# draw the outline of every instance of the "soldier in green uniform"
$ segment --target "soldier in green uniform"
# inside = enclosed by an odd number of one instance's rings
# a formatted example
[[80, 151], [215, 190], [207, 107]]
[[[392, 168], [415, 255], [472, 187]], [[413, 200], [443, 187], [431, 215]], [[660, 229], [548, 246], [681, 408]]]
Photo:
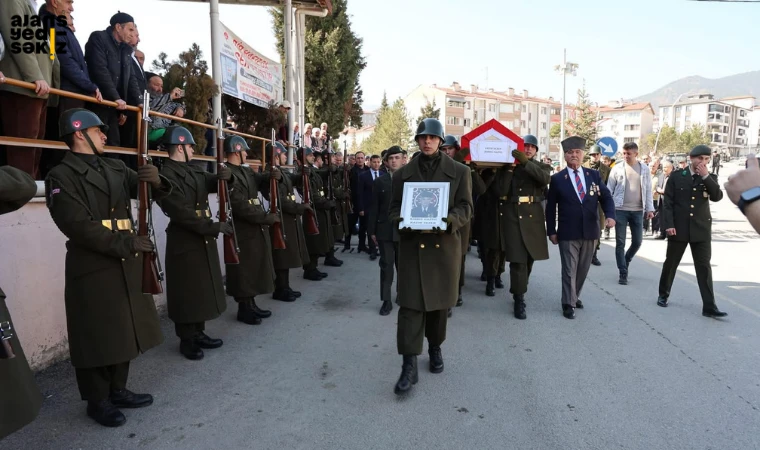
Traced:
[[[302, 296], [301, 292], [293, 290], [290, 286], [289, 279], [290, 269], [301, 268], [310, 261], [303, 229], [301, 225], [302, 216], [307, 210], [311, 210], [311, 205], [296, 203], [295, 186], [301, 182], [301, 175], [282, 168], [281, 172], [282, 176], [278, 181], [278, 197], [283, 218], [283, 231], [286, 241], [286, 249], [276, 249], [272, 251], [275, 273], [275, 292], [271, 295], [273, 299], [286, 302], [291, 302]], [[273, 162], [275, 166], [281, 166], [286, 163], [287, 151], [280, 142], [275, 142], [275, 151], [277, 156]], [[267, 198], [271, 199], [271, 193], [268, 186], [262, 186]], [[267, 156], [272, 154], [272, 143], [266, 146]]]
[[445, 220], [447, 227], [429, 232], [414, 231], [407, 228], [400, 231], [397, 300], [399, 307], [397, 337], [398, 352], [403, 356], [402, 372], [395, 387], [396, 394], [402, 394], [410, 390], [417, 381], [417, 357], [422, 351], [424, 337], [428, 339], [431, 373], [440, 373], [444, 369], [441, 348], [446, 335], [447, 310], [456, 304], [461, 260], [461, 228], [471, 220], [473, 211], [471, 178], [466, 167], [438, 151], [444, 139], [443, 126], [438, 120], [429, 118], [423, 120], [418, 126], [415, 139], [421, 151], [419, 155], [392, 175], [392, 198], [389, 217], [396, 228], [402, 220], [401, 211], [405, 182], [449, 182], [448, 214]]
[[[324, 165], [317, 172], [320, 176], [325, 187], [325, 194], [328, 195], [328, 187], [331, 187], [335, 202], [335, 207], [329, 210], [327, 214], [332, 225], [332, 232], [336, 242], [344, 236], [344, 232], [347, 228], [345, 224], [344, 200], [345, 196], [343, 188], [342, 167], [342, 154], [324, 151]], [[334, 243], [326, 253], [324, 262], [325, 266], [338, 267], [343, 266], [343, 261], [339, 259], [335, 256], [335, 248]]]
[[209, 194], [217, 192], [219, 179], [230, 181], [232, 176], [230, 169], [221, 166], [217, 174], [208, 173], [198, 166], [189, 163], [192, 159], [195, 142], [191, 133], [183, 126], [168, 127], [162, 139], [161, 145], [168, 150], [169, 157], [163, 164], [161, 173], [172, 182], [173, 190], [171, 196], [157, 201], [170, 220], [166, 230], [166, 292], [168, 315], [175, 324], [175, 333], [180, 339], [180, 353], [190, 360], [198, 360], [204, 357], [203, 349], [214, 349], [222, 346], [222, 340], [212, 338], [205, 334], [205, 322], [219, 317], [227, 308], [217, 244], [218, 234], [232, 234], [233, 229], [230, 223], [213, 221], [208, 199]]
[[[317, 269], [319, 256], [327, 253], [334, 248], [335, 237], [333, 233], [332, 220], [330, 216], [330, 211], [337, 206], [335, 200], [328, 200], [325, 194], [325, 188], [321, 176], [316, 167], [314, 152], [308, 148], [300, 148], [299, 153], [299, 160], [303, 160], [303, 152], [305, 152], [306, 165], [300, 169], [307, 171], [309, 178], [311, 200], [316, 213], [319, 233], [314, 235], [305, 234], [306, 244], [309, 255], [309, 261], [303, 265], [305, 279], [318, 282], [327, 277], [327, 273], [322, 272]], [[303, 187], [299, 192], [303, 198]]]
[[688, 168], [673, 172], [666, 185], [663, 212], [663, 223], [668, 239], [666, 257], [661, 274], [657, 304], [662, 307], [667, 307], [672, 285], [680, 262], [687, 246], [691, 248], [697, 280], [703, 304], [702, 315], [708, 317], [723, 317], [728, 314], [717, 309], [714, 296], [711, 265], [711, 230], [712, 220], [709, 201], [716, 202], [724, 198], [716, 174], [710, 174], [708, 167], [711, 151], [707, 145], [698, 145], [692, 149], [689, 155], [692, 163]]
[[494, 181], [500, 186], [508, 185], [506, 196], [500, 196], [499, 209], [500, 238], [506, 239], [506, 261], [510, 261], [510, 291], [513, 295], [514, 303], [514, 316], [522, 320], [526, 319], [524, 295], [527, 291], [530, 275], [535, 261], [549, 259], [544, 212], [542, 205], [550, 178], [551, 166], [534, 159], [538, 151], [538, 139], [532, 135], [525, 135], [524, 140], [524, 153], [514, 149], [512, 155], [520, 163], [515, 165], [512, 171], [499, 171]]
[[[602, 155], [600, 147], [594, 143], [589, 150], [589, 160], [584, 163], [582, 167], [593, 169], [599, 171], [603, 182], [607, 184], [611, 169], [610, 167], [602, 163]], [[600, 230], [603, 230], [608, 234], [610, 230], [605, 228], [605, 217], [600, 204], [598, 208], [600, 221]], [[600, 239], [597, 243], [597, 246], [592, 258], [592, 264], [596, 266], [602, 266], [597, 256], [597, 253], [600, 248], [601, 236], [601, 231], [600, 232]]]
[[[2, 389], [0, 396], [0, 439], [20, 429], [34, 420], [38, 415], [42, 401], [42, 396], [35, 382], [34, 374], [29, 366], [5, 300], [5, 293], [0, 288], [0, 382]], [[37, 188], [34, 179], [25, 172], [10, 166], [2, 166], [0, 170], [0, 215], [18, 210], [36, 195]]]
[[238, 136], [228, 136], [224, 141], [224, 150], [227, 157], [227, 164], [232, 173], [235, 188], [231, 190], [230, 197], [237, 240], [239, 248], [239, 264], [226, 264], [226, 286], [227, 294], [233, 297], [238, 304], [237, 320], [247, 324], [260, 324], [262, 319], [270, 317], [271, 311], [259, 309], [254, 296], [274, 292], [274, 271], [269, 227], [280, 220], [279, 216], [265, 211], [259, 198], [260, 185], [269, 181], [270, 175], [280, 180], [281, 175], [277, 169], [263, 174], [255, 173], [245, 162], [245, 152], [250, 150], [244, 139]]
[[120, 160], [103, 157], [107, 128], [95, 114], [87, 110], [78, 108], [65, 111], [59, 118], [60, 136], [71, 150], [65, 153], [61, 163], [50, 171], [46, 179], [46, 200], [53, 221], [68, 239], [65, 272], [65, 299], [68, 340], [71, 359], [82, 400], [88, 401], [87, 414], [102, 425], [113, 427], [123, 425], [127, 420], [118, 408], [136, 408], [151, 405], [154, 399], [149, 394], [136, 394], [126, 389], [130, 361], [163, 341], [153, 296], [142, 292], [143, 259], [141, 253], [155, 251], [149, 236], [135, 235], [130, 198], [137, 198], [139, 180], [146, 182], [152, 187], [152, 198], [159, 200], [167, 197], [173, 188], [167, 179], [159, 177], [157, 168], [149, 164], [140, 167], [136, 174]]

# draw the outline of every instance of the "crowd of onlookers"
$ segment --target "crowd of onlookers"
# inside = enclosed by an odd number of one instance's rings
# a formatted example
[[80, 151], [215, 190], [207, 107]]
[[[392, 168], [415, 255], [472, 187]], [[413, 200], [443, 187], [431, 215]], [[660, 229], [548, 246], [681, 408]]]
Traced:
[[[93, 32], [82, 45], [76, 35], [73, 0], [46, 0], [39, 5], [33, 0], [1, 0], [0, 5], [0, 35], [5, 43], [6, 50], [0, 58], [0, 72], [2, 76], [36, 84], [36, 91], [0, 83], [0, 135], [4, 136], [33, 139], [58, 140], [58, 118], [63, 111], [73, 108], [86, 108], [96, 113], [109, 128], [107, 145], [134, 148], [137, 144], [137, 113], [127, 110], [128, 105], [137, 106], [142, 104], [144, 90], [150, 93], [150, 110], [183, 118], [185, 111], [182, 102], [184, 92], [177, 88], [164, 93], [162, 76], [144, 71], [144, 54], [139, 50], [140, 36], [134, 17], [124, 12], [117, 12], [103, 30]], [[36, 179], [42, 179], [61, 157], [61, 151], [19, 146], [8, 146], [0, 151], [0, 164], [8, 164], [25, 171]], [[43, 29], [47, 37], [51, 27], [55, 29], [55, 48], [64, 49], [51, 59], [49, 53], [41, 54], [10, 51], [11, 44], [37, 43], [35, 32]], [[150, 124], [149, 141], [155, 144], [172, 121], [155, 117]], [[51, 95], [50, 88], [56, 88], [96, 99], [91, 103], [80, 99]], [[42, 23], [40, 27], [34, 26], [34, 21], [22, 21], [22, 26], [14, 26], [13, 17], [23, 18], [39, 16]], [[136, 156], [115, 156], [131, 166], [136, 165]], [[116, 108], [97, 103], [104, 100], [116, 103]], [[24, 41], [23, 37], [32, 35], [32, 39]]]

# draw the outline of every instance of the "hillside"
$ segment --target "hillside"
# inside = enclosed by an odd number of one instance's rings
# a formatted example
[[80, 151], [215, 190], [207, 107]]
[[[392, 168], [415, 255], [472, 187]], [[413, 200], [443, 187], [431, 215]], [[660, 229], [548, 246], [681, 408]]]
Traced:
[[694, 94], [699, 93], [710, 93], [719, 98], [742, 95], [750, 95], [760, 98], [760, 70], [714, 79], [710, 79], [699, 76], [691, 76], [674, 81], [651, 93], [639, 97], [634, 100], [651, 102], [656, 112], [659, 106], [670, 104], [682, 93]]

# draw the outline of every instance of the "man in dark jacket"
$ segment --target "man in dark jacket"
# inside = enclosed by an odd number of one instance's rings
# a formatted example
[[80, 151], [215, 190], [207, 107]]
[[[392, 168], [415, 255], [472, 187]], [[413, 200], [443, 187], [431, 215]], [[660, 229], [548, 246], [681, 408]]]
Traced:
[[104, 99], [115, 102], [119, 105], [116, 110], [110, 107], [98, 105], [88, 105], [89, 109], [96, 113], [109, 128], [108, 145], [121, 146], [119, 129], [120, 121], [120, 110], [126, 109], [128, 99], [135, 98], [142, 102], [142, 95], [136, 83], [130, 84], [132, 74], [131, 49], [127, 43], [132, 42], [135, 31], [134, 20], [129, 14], [119, 12], [111, 18], [110, 25], [106, 30], [93, 32], [85, 46], [85, 58], [90, 78], [98, 87]]
[[49, 173], [46, 182], [46, 197], [51, 216], [58, 227], [67, 238], [65, 301], [68, 337], [71, 359], [82, 399], [88, 401], [87, 414], [102, 425], [112, 427], [123, 425], [127, 420], [118, 408], [136, 408], [150, 405], [154, 401], [149, 394], [135, 394], [126, 389], [130, 360], [164, 341], [153, 297], [142, 290], [143, 257], [140, 253], [155, 251], [149, 236], [136, 236], [134, 232], [130, 198], [137, 198], [139, 180], [151, 184], [153, 197], [157, 200], [168, 196], [172, 188], [168, 180], [159, 178], [158, 169], [147, 163], [136, 173], [117, 160], [102, 157], [105, 143], [105, 126], [95, 114], [85, 109], [73, 109], [64, 113], [60, 120], [60, 132], [72, 152], [66, 152], [62, 162]]
[[354, 232], [358, 220], [359, 221], [358, 242], [357, 252], [367, 251], [366, 240], [366, 220], [360, 220], [358, 205], [359, 187], [359, 176], [370, 169], [365, 166], [365, 153], [360, 151], [354, 155], [354, 165], [350, 171], [350, 178], [351, 200], [353, 207], [353, 213], [349, 215], [349, 228], [346, 232], [345, 244], [344, 248], [349, 250], [350, 246], [351, 236]]
[[[372, 200], [373, 184], [376, 179], [384, 172], [381, 170], [382, 162], [381, 157], [373, 154], [370, 158], [370, 164], [369, 169], [359, 174], [357, 186], [358, 192], [356, 197], [357, 201], [355, 205], [359, 215], [360, 229], [360, 243], [364, 242], [362, 236], [367, 235], [368, 219], [368, 211]], [[377, 259], [377, 249], [376, 245], [372, 239], [368, 239], [368, 250], [371, 260]]]
[[167, 228], [166, 261], [166, 292], [168, 315], [174, 321], [176, 334], [180, 339], [180, 351], [187, 359], [198, 360], [204, 357], [202, 349], [214, 349], [223, 346], [222, 339], [214, 339], [204, 334], [205, 322], [219, 317], [226, 309], [226, 300], [217, 245], [217, 236], [221, 233], [228, 235], [233, 233], [232, 226], [225, 222], [212, 221], [208, 198], [209, 194], [217, 192], [219, 179], [229, 181], [232, 176], [230, 169], [221, 166], [217, 175], [206, 172], [201, 168], [188, 163], [192, 160], [195, 142], [190, 132], [183, 127], [169, 127], [163, 138], [163, 144], [168, 151], [170, 157], [163, 163], [161, 171], [173, 184], [172, 196], [157, 201], [170, 220]]

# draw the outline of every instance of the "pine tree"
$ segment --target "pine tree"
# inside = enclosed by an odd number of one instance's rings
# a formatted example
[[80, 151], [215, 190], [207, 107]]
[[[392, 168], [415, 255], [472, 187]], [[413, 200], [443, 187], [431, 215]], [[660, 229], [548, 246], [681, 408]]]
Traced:
[[684, 130], [684, 132], [679, 134], [678, 139], [678, 145], [680, 152], [686, 153], [690, 152], [692, 148], [698, 145], [709, 145], [711, 142], [711, 138], [708, 134], [705, 127], [699, 124], [693, 124]]
[[348, 152], [350, 154], [355, 154], [358, 150], [359, 152], [360, 148], [357, 142], [357, 141], [355, 133], [352, 137], [352, 140], [351, 145]]
[[374, 131], [366, 140], [362, 142], [361, 150], [370, 155], [374, 154], [378, 154], [390, 147], [396, 145], [406, 149], [409, 145], [412, 137], [412, 132], [409, 126], [409, 119], [404, 102], [401, 98], [397, 99], [389, 108], [387, 101], [385, 95], [377, 117], [377, 124]]
[[426, 105], [420, 109], [421, 116], [417, 120], [417, 124], [421, 123], [424, 119], [429, 118], [433, 118], [438, 120], [440, 116], [440, 108], [436, 109], [435, 99], [431, 102], [426, 96]]
[[567, 129], [571, 135], [575, 135], [585, 139], [588, 148], [596, 142], [596, 129], [595, 125], [596, 119], [596, 113], [591, 108], [591, 104], [589, 101], [589, 96], [585, 89], [585, 81], [583, 87], [578, 90], [578, 101], [576, 107], [576, 113], [574, 117], [567, 119]]
[[[355, 127], [360, 128], [362, 124], [362, 90], [359, 84], [359, 75], [366, 66], [365, 60], [361, 53], [363, 42], [352, 30], [350, 19], [347, 12], [347, 0], [332, 0], [333, 14], [324, 18], [306, 17], [305, 46], [305, 61], [306, 121], [313, 123], [327, 122], [330, 130], [342, 130], [349, 122]], [[281, 60], [284, 60], [283, 14], [281, 8], [269, 8], [273, 21], [273, 27]]]

